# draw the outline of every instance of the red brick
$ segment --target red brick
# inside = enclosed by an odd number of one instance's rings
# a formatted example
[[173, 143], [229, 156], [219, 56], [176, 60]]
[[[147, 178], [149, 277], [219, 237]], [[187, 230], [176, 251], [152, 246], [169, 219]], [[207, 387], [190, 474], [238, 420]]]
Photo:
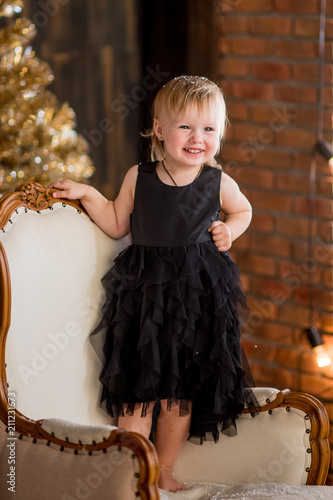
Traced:
[[297, 110], [294, 122], [296, 125], [300, 125], [304, 127], [310, 127], [314, 128], [317, 127], [317, 121], [318, 113], [316, 108], [311, 107], [307, 107], [305, 108], [301, 108], [297, 109]]
[[308, 242], [307, 240], [303, 241], [300, 241], [293, 238], [293, 239], [290, 240], [291, 248], [291, 258], [298, 261], [308, 258], [309, 252], [309, 247]]
[[259, 208], [264, 208], [270, 210], [278, 210], [284, 212], [290, 212], [292, 204], [292, 200], [290, 196], [270, 191], [259, 191], [251, 190], [251, 201], [254, 207]]
[[232, 245], [231, 252], [234, 256], [236, 260], [238, 255], [239, 251], [243, 251], [248, 249], [250, 247], [250, 243], [251, 237], [247, 231], [246, 233], [244, 233], [234, 241]]
[[318, 38], [319, 30], [319, 19], [311, 18], [312, 17], [308, 18], [296, 18], [294, 22], [294, 33], [296, 36], [307, 37], [313, 37]]
[[262, 343], [256, 343], [255, 340], [243, 340], [242, 343], [245, 352], [247, 356], [252, 359], [262, 359], [271, 362], [275, 360], [276, 356], [276, 348], [272, 346]]
[[273, 229], [274, 225], [273, 218], [270, 214], [264, 213], [259, 213], [255, 211], [253, 215], [250, 228], [257, 231], [270, 233]]
[[283, 235], [287, 235], [293, 237], [308, 237], [309, 233], [309, 218], [278, 216], [276, 223], [277, 232]]
[[298, 367], [300, 358], [300, 354], [299, 349], [294, 348], [294, 349], [283, 348], [279, 348], [277, 351], [277, 357], [276, 361], [278, 362], [281, 367], [288, 368], [296, 369]]
[[301, 380], [301, 390], [312, 394], [320, 398], [333, 399], [333, 383], [331, 379], [327, 379], [319, 375], [301, 374], [300, 378]]
[[329, 268], [323, 271], [323, 277], [322, 279], [323, 283], [326, 287], [333, 288], [333, 269]]
[[295, 345], [293, 331], [293, 329], [289, 326], [284, 325], [266, 320], [259, 326], [255, 330], [255, 335], [272, 341], [277, 342], [281, 345], [285, 344], [290, 346], [290, 344]]
[[289, 304], [285, 303], [287, 304], [282, 304], [279, 308], [278, 312], [278, 316], [279, 320], [285, 323], [293, 324], [304, 327], [304, 328], [308, 327], [310, 319], [310, 311], [308, 307], [304, 307], [294, 304]]
[[333, 334], [333, 316], [331, 312], [329, 313], [321, 313], [320, 316], [320, 321], [319, 325], [321, 329]]
[[[280, 146], [287, 146], [297, 148], [297, 147], [301, 148], [308, 149], [309, 145], [315, 144], [316, 138], [316, 134], [314, 130], [313, 132], [309, 131], [300, 129], [286, 129], [276, 134], [276, 144]], [[309, 169], [309, 163], [308, 166]]]
[[254, 12], [269, 12], [273, 7], [273, 0], [251, 0], [250, 2], [246, 1], [243, 1], [233, 2], [233, 6], [235, 11]]
[[318, 284], [321, 277], [321, 273], [319, 268], [313, 267], [312, 262], [307, 259], [302, 260], [304, 261], [283, 261], [279, 262], [279, 274], [281, 277], [282, 281], [290, 287], [292, 291], [305, 284]]
[[246, 121], [249, 117], [249, 107], [246, 103], [242, 102], [240, 102], [232, 101], [228, 103], [228, 117], [231, 123], [231, 126], [233, 126], [233, 121]]
[[303, 193], [309, 190], [309, 178], [304, 176], [288, 173], [285, 174], [281, 173], [277, 177], [277, 186], [278, 190], [282, 191], [299, 192]]
[[257, 168], [253, 166], [250, 168], [245, 168], [241, 170], [238, 170], [238, 175], [233, 175], [234, 180], [243, 186], [253, 186], [257, 187], [268, 188], [268, 189], [273, 187], [275, 174], [271, 171]]
[[299, 169], [297, 170], [306, 171], [308, 174], [312, 157], [311, 151], [295, 151], [294, 153], [293, 164], [294, 168]]
[[302, 14], [316, 13], [319, 11], [319, 6], [317, 0], [302, 0], [302, 2], [293, 0], [275, 0], [274, 6], [277, 12], [294, 12]]
[[[249, 290], [249, 286], [250, 276], [244, 273], [242, 273], [241, 282], [241, 287], [245, 294], [247, 294], [248, 290]], [[239, 239], [235, 241], [239, 241]]]
[[252, 276], [250, 284], [250, 289], [251, 293], [258, 295], [265, 296], [277, 304], [281, 304], [291, 297], [291, 287], [287, 283], [283, 283], [282, 281], [277, 279], [273, 279], [269, 277], [260, 277]]
[[324, 222], [317, 221], [316, 227], [315, 229], [316, 233], [323, 241], [324, 242], [328, 244], [333, 242], [333, 222], [331, 221], [322, 221]]
[[228, 57], [224, 57], [220, 59], [219, 66], [219, 72], [222, 77], [231, 76], [246, 76], [248, 73], [248, 65], [247, 61], [242, 58]]
[[267, 83], [249, 82], [245, 82], [237, 81], [232, 83], [229, 87], [230, 95], [237, 98], [244, 99], [248, 99], [269, 100], [273, 99], [274, 93], [274, 89], [273, 85]]
[[333, 403], [325, 402], [324, 405], [327, 411], [330, 420], [333, 424]]
[[297, 287], [293, 294], [293, 298], [295, 302], [300, 303], [304, 305], [309, 305], [314, 295], [314, 291], [312, 286], [306, 286], [302, 285], [302, 286]]
[[257, 385], [259, 384], [263, 386], [270, 387], [275, 387], [282, 390], [288, 388], [293, 389], [296, 383], [296, 379], [295, 374], [286, 369], [276, 366], [266, 365], [256, 362], [251, 363], [251, 368], [254, 379]]
[[265, 149], [257, 152], [255, 160], [256, 164], [262, 166], [272, 167], [278, 169], [288, 169], [292, 164], [292, 155], [288, 152], [283, 151], [280, 149], [275, 148], [269, 149], [267, 146]]
[[236, 33], [244, 33], [248, 31], [248, 19], [244, 16], [226, 16], [222, 18], [220, 25], [221, 34], [228, 35]]
[[285, 80], [290, 78], [291, 70], [289, 64], [280, 62], [268, 62], [256, 62], [252, 63], [252, 74], [255, 78], [259, 79], [278, 80]]
[[290, 243], [288, 239], [277, 236], [271, 235], [256, 235], [252, 234], [251, 250], [267, 254], [281, 256], [289, 257], [290, 253]]
[[327, 0], [326, 5], [326, 14], [329, 16], [333, 15], [333, 1], [331, 0]]
[[264, 16], [253, 17], [249, 19], [249, 32], [253, 34], [275, 35], [286, 35], [291, 33], [292, 21], [288, 18], [280, 18]]
[[252, 142], [259, 136], [260, 132], [263, 128], [261, 125], [248, 124], [244, 123], [238, 123], [240, 124], [235, 124], [233, 127], [234, 133], [234, 137], [236, 141], [245, 141]]
[[323, 176], [325, 177], [320, 177], [316, 179], [316, 193], [323, 196], [327, 197], [331, 199], [333, 194], [333, 177], [331, 176]]
[[[333, 211], [333, 200], [322, 198], [316, 198], [314, 201], [314, 213], [315, 217], [319, 217], [323, 218], [332, 219]], [[295, 212], [302, 214], [310, 214], [310, 199], [307, 197], [297, 197], [294, 204]]]
[[276, 42], [276, 46], [275, 50], [276, 56], [281, 57], [292, 59], [296, 58], [299, 59], [312, 59], [318, 56], [317, 42], [305, 41], [295, 41], [291, 42], [289, 41], [281, 40]]
[[[312, 156], [311, 150], [305, 151], [300, 151], [294, 150], [293, 167], [301, 171], [309, 172]], [[316, 157], [316, 167], [317, 175], [329, 175], [332, 173], [332, 169], [329, 164], [321, 155], [317, 154]], [[315, 145], [315, 142], [311, 143]]]
[[[248, 163], [248, 154], [246, 149], [241, 147], [239, 143], [228, 142], [223, 146], [222, 156], [224, 160], [223, 163], [227, 161], [231, 161], [234, 165], [234, 170], [242, 169], [243, 167], [244, 164]], [[243, 165], [238, 165], [242, 163]]]
[[317, 82], [318, 80], [318, 64], [314, 63], [302, 63], [298, 62], [298, 63], [293, 65], [293, 78], [297, 81], [302, 81]]
[[231, 51], [231, 46], [228, 38], [223, 36], [219, 36], [218, 39], [218, 52], [220, 55], [229, 54]]
[[309, 86], [305, 87], [293, 86], [287, 85], [289, 86], [280, 86], [276, 87], [276, 99], [283, 101], [298, 103], [303, 103], [307, 104], [312, 103], [316, 103], [318, 98], [317, 89]]
[[314, 306], [320, 309], [323, 309], [329, 311], [333, 311], [333, 290], [321, 290], [315, 289], [313, 292]]
[[245, 168], [243, 165], [237, 164], [233, 162], [223, 162], [223, 171], [233, 178], [234, 179], [240, 179], [239, 184], [242, 191], [244, 192], [245, 187], [242, 185], [241, 176], [242, 172], [243, 172], [249, 167], [245, 166]]
[[327, 86], [323, 87], [323, 104], [327, 106], [332, 106], [333, 104], [332, 85]]
[[241, 270], [241, 271], [248, 272], [265, 276], [274, 276], [276, 271], [276, 263], [275, 259], [270, 257], [260, 255], [244, 253], [238, 256], [238, 264]]
[[234, 128], [229, 126], [228, 126], [226, 130], [225, 136], [224, 137], [225, 141], [230, 142], [234, 140]]
[[[295, 81], [314, 82], [314, 83], [318, 82], [318, 64], [313, 62], [309, 63], [298, 62], [298, 63], [293, 65], [293, 78]], [[327, 84], [332, 83], [333, 77], [333, 71], [332, 64], [326, 63], [324, 66], [324, 80]]]
[[272, 108], [271, 104], [268, 104], [256, 103], [251, 106], [251, 117], [254, 122], [258, 122], [263, 124], [267, 124], [272, 118], [273, 117]]
[[227, 44], [227, 48], [231, 54], [232, 53], [242, 55], [255, 55], [256, 57], [260, 55], [268, 55], [272, 54], [273, 48], [273, 43], [270, 39], [266, 38], [252, 37], [245, 36], [231, 39], [228, 39]]
[[312, 255], [315, 261], [318, 265], [330, 266], [333, 265], [333, 245], [331, 244], [327, 244], [320, 242], [316, 242], [313, 244], [312, 251]]
[[327, 61], [332, 62], [333, 58], [332, 47], [332, 43], [330, 40], [329, 42], [325, 42], [324, 58], [326, 62]]
[[[301, 126], [306, 127], [317, 128], [317, 119], [318, 113], [316, 108], [310, 107], [303, 107], [296, 110], [295, 116], [294, 123]], [[331, 131], [332, 127], [332, 112], [324, 109], [323, 114], [323, 125], [324, 129]]]
[[326, 19], [325, 32], [325, 39], [328, 40], [332, 39], [333, 37], [333, 19]]

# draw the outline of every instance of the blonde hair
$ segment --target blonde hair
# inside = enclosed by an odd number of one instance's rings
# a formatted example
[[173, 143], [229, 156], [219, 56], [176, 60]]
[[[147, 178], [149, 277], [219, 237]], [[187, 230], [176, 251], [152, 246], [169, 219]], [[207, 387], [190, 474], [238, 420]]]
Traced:
[[[215, 109], [219, 109], [221, 116], [221, 123], [220, 146], [228, 122], [226, 111], [225, 103], [222, 91], [216, 84], [204, 77], [184, 75], [173, 79], [166, 84], [160, 89], [155, 98], [152, 109], [152, 120], [159, 119], [163, 110], [167, 112], [172, 118], [184, 112], [189, 105], [196, 105], [200, 113], [207, 105], [214, 105]], [[153, 128], [143, 135], [143, 136], [151, 139], [151, 161], [162, 160], [164, 157], [164, 142], [157, 137]], [[214, 156], [208, 163], [214, 166], [218, 165]], [[220, 147], [216, 153], [217, 155], [220, 149]]]

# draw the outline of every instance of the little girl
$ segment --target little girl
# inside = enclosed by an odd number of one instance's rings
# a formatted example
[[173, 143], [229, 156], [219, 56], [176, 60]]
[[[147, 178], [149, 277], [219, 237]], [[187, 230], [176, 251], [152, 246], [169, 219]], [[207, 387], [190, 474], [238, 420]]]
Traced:
[[[101, 403], [110, 415], [119, 417], [118, 426], [150, 437], [153, 407], [158, 399], [161, 406], [156, 429], [156, 448], [160, 463], [160, 488], [172, 491], [184, 489], [172, 474], [172, 467], [187, 437], [197, 438], [201, 442], [210, 437], [217, 441], [220, 430], [230, 435], [236, 434], [235, 421], [245, 405], [258, 406], [245, 374], [246, 360], [240, 342], [239, 320], [247, 308], [245, 298], [239, 285], [239, 271], [227, 252], [233, 241], [244, 232], [251, 220], [251, 206], [234, 181], [221, 170], [215, 159], [225, 130], [226, 112], [222, 92], [214, 83], [202, 77], [182, 76], [169, 81], [158, 93], [153, 106], [153, 127], [149, 134], [152, 142], [152, 161], [132, 167], [126, 174], [118, 196], [112, 203], [92, 187], [68, 180], [54, 183], [54, 197], [80, 199], [85, 209], [98, 226], [112, 238], [122, 238], [131, 231], [132, 244], [115, 259], [114, 265], [103, 280], [107, 296], [103, 309], [103, 319], [93, 334], [105, 334], [105, 364], [100, 378], [103, 388]], [[219, 219], [222, 208], [223, 222]]]

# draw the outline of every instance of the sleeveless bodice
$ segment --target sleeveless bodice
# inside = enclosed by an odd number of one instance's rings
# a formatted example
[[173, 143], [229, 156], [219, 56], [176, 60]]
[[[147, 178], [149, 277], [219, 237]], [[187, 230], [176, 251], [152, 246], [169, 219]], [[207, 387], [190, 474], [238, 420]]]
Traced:
[[133, 213], [131, 215], [131, 228], [133, 244], [160, 247], [170, 247], [202, 243], [212, 239], [208, 230], [213, 221], [218, 220], [220, 216], [220, 188], [221, 170], [204, 164], [201, 174], [190, 184], [183, 186], [167, 185], [160, 180], [156, 171], [157, 162], [139, 164]]

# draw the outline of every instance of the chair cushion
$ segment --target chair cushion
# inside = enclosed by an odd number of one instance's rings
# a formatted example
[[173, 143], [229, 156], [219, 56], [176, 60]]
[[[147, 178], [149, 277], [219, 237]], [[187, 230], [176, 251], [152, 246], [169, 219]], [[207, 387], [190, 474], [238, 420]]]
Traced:
[[311, 466], [311, 455], [306, 451], [309, 447], [309, 440], [310, 420], [305, 418], [305, 413], [295, 408], [278, 407], [269, 412], [264, 411], [253, 417], [249, 414], [241, 414], [237, 421], [237, 436], [231, 437], [221, 434], [218, 444], [208, 440], [200, 446], [187, 441], [175, 463], [175, 473], [178, 480], [189, 482], [197, 481], [229, 485], [243, 483], [265, 483], [306, 484], [308, 474], [305, 469]]

